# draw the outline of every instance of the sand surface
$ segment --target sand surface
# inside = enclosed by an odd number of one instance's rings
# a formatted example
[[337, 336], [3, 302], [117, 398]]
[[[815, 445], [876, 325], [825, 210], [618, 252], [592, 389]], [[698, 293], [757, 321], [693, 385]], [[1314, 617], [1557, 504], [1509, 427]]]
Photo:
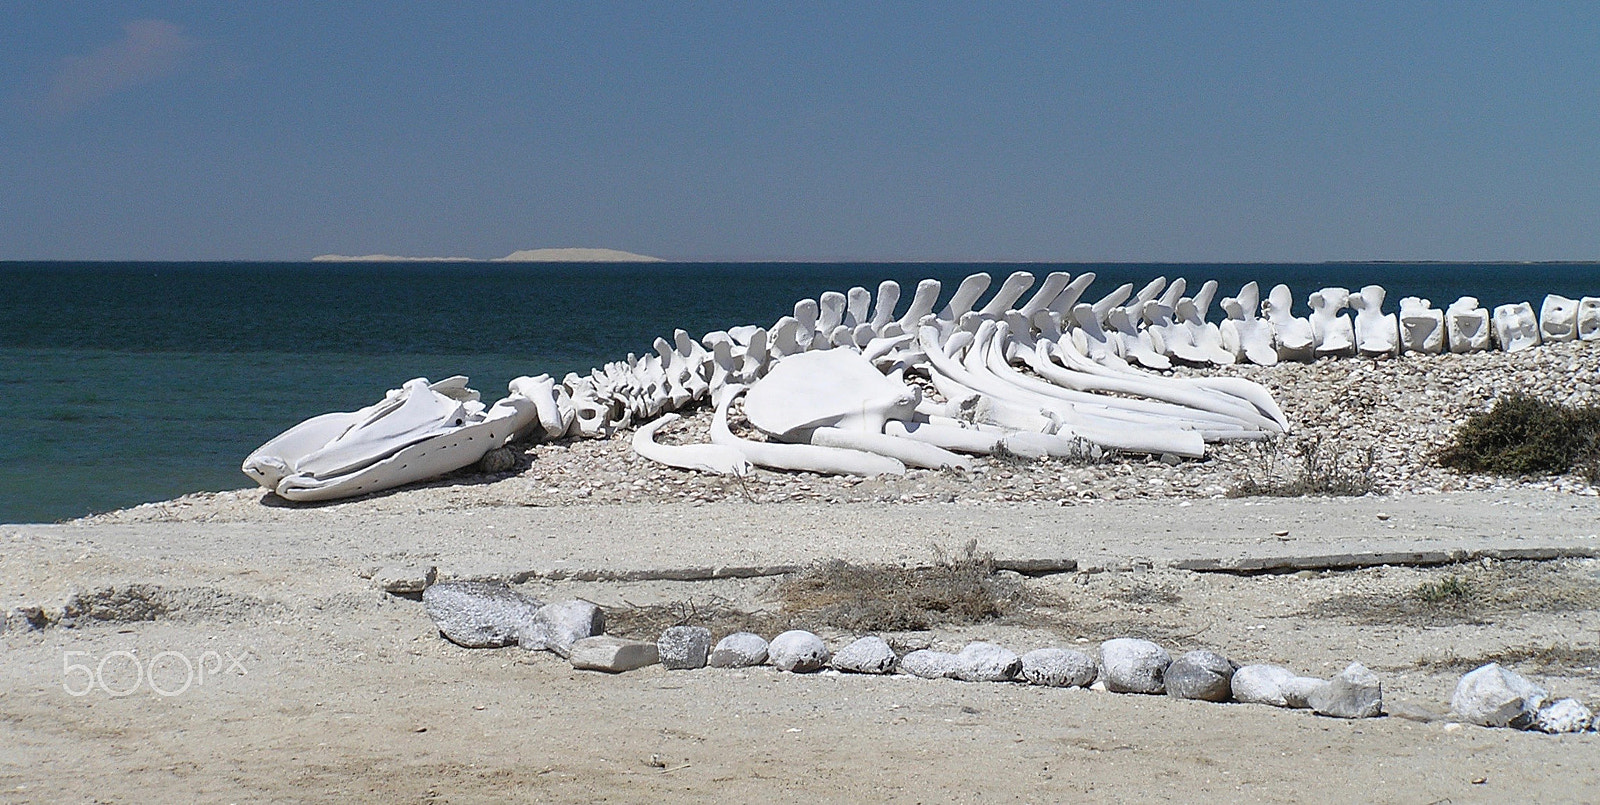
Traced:
[[[1453, 724], [1444, 716], [1455, 678], [1477, 660], [1507, 656], [1558, 693], [1600, 704], [1600, 561], [1600, 501], [1533, 489], [1350, 499], [1089, 501], [1073, 505], [936, 503], [862, 504], [717, 502], [709, 504], [506, 505], [489, 487], [439, 486], [317, 508], [266, 506], [259, 491], [202, 495], [59, 525], [0, 526], [0, 605], [9, 612], [0, 700], [0, 801], [741, 801], [1374, 801], [1395, 802], [1592, 801], [1600, 786], [1600, 735], [1550, 736]], [[436, 568], [441, 577], [508, 579], [538, 598], [586, 597], [613, 611], [678, 604], [771, 608], [777, 571], [834, 557], [860, 563], [923, 564], [973, 538], [1003, 564], [1076, 570], [1027, 577], [1022, 583], [1055, 604], [997, 622], [893, 635], [899, 645], [950, 648], [981, 638], [1021, 651], [1050, 644], [1089, 649], [1111, 636], [1143, 635], [1175, 650], [1215, 647], [1240, 662], [1274, 662], [1323, 677], [1359, 660], [1383, 676], [1391, 717], [1350, 722], [1255, 705], [1219, 705], [1089, 691], [829, 674], [796, 676], [765, 669], [666, 672], [658, 666], [619, 676], [574, 671], [554, 654], [510, 649], [465, 650], [441, 639], [416, 601], [375, 589], [373, 571]], [[1463, 610], [1435, 611], [1413, 601], [1414, 590], [1449, 573], [1470, 580], [1479, 597]], [[1253, 575], [1196, 572], [1182, 567], [1266, 559], [1348, 569]], [[72, 602], [96, 614], [40, 630], [19, 627], [15, 612]], [[1442, 554], [1465, 562], [1427, 567], [1366, 566], [1409, 553], [1433, 566]], [[818, 629], [837, 648], [852, 635]]]

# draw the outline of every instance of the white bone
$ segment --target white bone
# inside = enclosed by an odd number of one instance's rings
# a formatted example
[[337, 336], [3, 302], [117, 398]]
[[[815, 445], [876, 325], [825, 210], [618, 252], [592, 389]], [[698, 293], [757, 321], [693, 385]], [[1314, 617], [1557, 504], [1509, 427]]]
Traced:
[[1573, 340], [1579, 335], [1577, 326], [1579, 301], [1550, 293], [1544, 298], [1541, 308], [1539, 320], [1540, 325], [1539, 330], [1542, 341], [1551, 342], [1561, 342]]
[[1262, 305], [1263, 315], [1271, 324], [1279, 360], [1307, 360], [1314, 355], [1315, 340], [1311, 322], [1305, 318], [1299, 318], [1292, 315], [1292, 295], [1287, 285], [1279, 284], [1274, 287]]
[[1577, 316], [1577, 331], [1579, 339], [1586, 341], [1600, 340], [1600, 297], [1586, 297], [1580, 299]]
[[1355, 336], [1352, 323], [1348, 317], [1340, 314], [1348, 305], [1350, 297], [1348, 290], [1331, 286], [1311, 294], [1307, 300], [1312, 312], [1309, 318], [1311, 324], [1315, 351], [1318, 356], [1342, 356], [1352, 354], [1355, 349]]
[[1387, 292], [1379, 285], [1367, 285], [1349, 299], [1350, 307], [1357, 312], [1353, 325], [1357, 349], [1361, 355], [1370, 356], [1394, 354], [1398, 352], [1398, 324], [1395, 314], [1382, 314], [1382, 305]]
[[1400, 301], [1399, 326], [1400, 343], [1403, 350], [1434, 354], [1442, 353], [1445, 343], [1445, 311], [1432, 308], [1429, 300], [1416, 297], [1405, 297]]
[[1494, 307], [1492, 321], [1496, 340], [1503, 350], [1509, 352], [1518, 352], [1540, 345], [1539, 327], [1530, 303], [1521, 302]]
[[1445, 317], [1449, 347], [1452, 353], [1462, 353], [1482, 351], [1488, 349], [1490, 345], [1491, 330], [1488, 311], [1480, 308], [1477, 297], [1463, 296], [1446, 308]]
[[733, 446], [715, 444], [663, 445], [654, 441], [654, 435], [662, 427], [679, 419], [679, 414], [669, 413], [636, 429], [632, 437], [631, 444], [634, 451], [644, 458], [669, 466], [722, 475], [744, 476], [749, 474], [751, 465], [742, 452]]

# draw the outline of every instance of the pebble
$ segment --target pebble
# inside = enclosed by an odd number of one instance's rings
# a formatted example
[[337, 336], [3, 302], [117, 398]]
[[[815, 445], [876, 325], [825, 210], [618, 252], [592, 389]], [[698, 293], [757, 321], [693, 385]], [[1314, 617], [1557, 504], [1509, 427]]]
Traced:
[[693, 626], [675, 626], [666, 629], [657, 641], [657, 645], [660, 662], [666, 670], [696, 670], [706, 666], [711, 644], [711, 632], [708, 628]]
[[1094, 660], [1084, 653], [1075, 650], [1051, 647], [1029, 651], [1021, 656], [1021, 677], [1030, 684], [1054, 687], [1086, 687], [1093, 683], [1098, 673], [1098, 667]]
[[437, 570], [436, 566], [416, 567], [412, 566], [400, 567], [389, 566], [376, 570], [370, 578], [373, 586], [388, 593], [398, 595], [411, 595], [423, 592], [427, 587], [435, 582], [437, 577]]
[[719, 668], [738, 668], [762, 665], [767, 661], [769, 643], [759, 635], [748, 632], [738, 632], [726, 636], [719, 641], [708, 657], [708, 666]]
[[802, 630], [789, 630], [775, 637], [768, 646], [768, 662], [781, 670], [796, 673], [807, 673], [819, 670], [826, 666], [830, 656], [825, 644], [818, 635]]
[[584, 638], [572, 644], [568, 659], [575, 669], [604, 671], [612, 673], [621, 673], [657, 663], [659, 658], [657, 645], [648, 642], [603, 635]]
[[1177, 698], [1221, 702], [1227, 701], [1231, 696], [1231, 680], [1237, 666], [1225, 656], [1210, 650], [1197, 650], [1186, 653], [1173, 662], [1164, 672], [1163, 680], [1167, 695]]
[[1536, 730], [1552, 734], [1573, 733], [1589, 730], [1594, 725], [1593, 712], [1572, 698], [1564, 698], [1539, 708], [1532, 726]]
[[1154, 643], [1144, 640], [1132, 638], [1118, 638], [1102, 642], [1100, 652], [1100, 669], [1107, 688], [1110, 692], [1160, 694], [1165, 691], [1163, 674], [1172, 661], [1167, 651]]
[[497, 582], [446, 581], [428, 586], [423, 592], [424, 609], [441, 633], [452, 642], [467, 648], [500, 647], [518, 643], [524, 634], [533, 634], [537, 628], [540, 602]]
[[870, 674], [885, 674], [893, 670], [897, 660], [896, 654], [886, 641], [877, 636], [864, 636], [849, 644], [834, 655], [831, 662], [832, 667], [839, 671]]

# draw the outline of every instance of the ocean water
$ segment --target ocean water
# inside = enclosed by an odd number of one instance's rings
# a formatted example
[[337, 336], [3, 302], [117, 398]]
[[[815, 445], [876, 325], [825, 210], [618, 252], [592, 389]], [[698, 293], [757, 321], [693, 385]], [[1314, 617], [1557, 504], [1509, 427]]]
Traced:
[[489, 402], [504, 395], [506, 382], [519, 375], [579, 371], [650, 349], [654, 339], [682, 328], [695, 336], [741, 324], [769, 325], [804, 297], [894, 279], [902, 285], [902, 307], [918, 279], [938, 278], [948, 292], [967, 274], [985, 270], [998, 281], [1015, 270], [1097, 272], [1086, 298], [1097, 299], [1121, 283], [1184, 276], [1192, 289], [1208, 278], [1221, 282], [1220, 298], [1247, 280], [1292, 286], [1302, 315], [1305, 295], [1319, 287], [1382, 284], [1389, 290], [1389, 310], [1406, 294], [1428, 297], [1441, 307], [1461, 295], [1476, 295], [1486, 306], [1515, 301], [1540, 302], [1545, 294], [1600, 295], [1600, 264], [969, 264], [602, 264], [22, 263], [0, 263], [0, 522], [53, 521], [198, 491], [249, 487], [238, 466], [251, 449], [313, 414], [367, 406], [408, 378], [467, 374]]

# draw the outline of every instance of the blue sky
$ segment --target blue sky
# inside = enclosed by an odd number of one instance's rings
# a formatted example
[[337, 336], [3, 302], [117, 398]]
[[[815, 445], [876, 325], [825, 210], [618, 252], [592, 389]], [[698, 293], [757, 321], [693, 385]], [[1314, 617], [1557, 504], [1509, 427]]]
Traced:
[[65, 3], [6, 2], [0, 59], [0, 259], [300, 259], [322, 253], [495, 257], [523, 247], [610, 247], [676, 259], [1153, 260], [1179, 261], [1600, 259], [1600, 5], [1520, 3], [1337, 4], [1247, 3], [683, 3]]

